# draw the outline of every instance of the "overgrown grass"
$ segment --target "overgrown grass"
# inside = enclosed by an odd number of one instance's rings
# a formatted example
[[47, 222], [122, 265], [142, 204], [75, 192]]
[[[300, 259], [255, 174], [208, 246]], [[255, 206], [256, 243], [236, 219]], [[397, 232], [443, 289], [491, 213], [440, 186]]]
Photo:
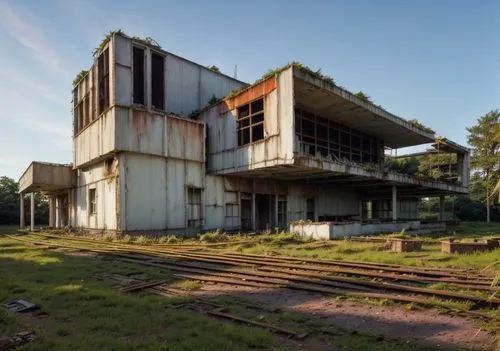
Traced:
[[170, 285], [171, 287], [176, 288], [187, 290], [197, 290], [201, 288], [202, 287], [202, 283], [200, 281], [194, 280], [184, 280], [180, 281], [177, 281]]
[[24, 346], [22, 350], [161, 350], [237, 350], [260, 349], [274, 350], [280, 348], [274, 336], [265, 330], [236, 325], [220, 323], [199, 314], [170, 308], [179, 298], [165, 298], [144, 293], [134, 294], [122, 294], [107, 283], [93, 278], [100, 273], [139, 276], [150, 279], [164, 279], [170, 277], [162, 270], [107, 260], [73, 257], [60, 252], [48, 251], [5, 238], [0, 238], [0, 275], [2, 279], [0, 286], [0, 301], [21, 298], [39, 304], [49, 316], [43, 319], [29, 318], [0, 309], [0, 337], [15, 331], [34, 330], [38, 339]]

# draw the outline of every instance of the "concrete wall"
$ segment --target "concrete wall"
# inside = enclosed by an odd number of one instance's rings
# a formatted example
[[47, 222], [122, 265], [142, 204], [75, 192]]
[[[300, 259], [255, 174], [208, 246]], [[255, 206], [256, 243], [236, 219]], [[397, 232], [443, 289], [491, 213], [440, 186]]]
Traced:
[[418, 230], [420, 227], [420, 221], [413, 221], [411, 222], [393, 223], [371, 224], [363, 224], [359, 222], [340, 224], [329, 222], [303, 223], [294, 223], [290, 224], [290, 231], [301, 235], [308, 236], [318, 240], [327, 240], [346, 237], [344, 236], [355, 236], [369, 234], [399, 232], [404, 229], [407, 230]]
[[[293, 162], [294, 115], [293, 110], [293, 79], [291, 69], [281, 73], [277, 78], [277, 87], [264, 95], [264, 139], [244, 146], [238, 146], [237, 133], [237, 111], [238, 103], [231, 104], [228, 110], [223, 103], [201, 112], [199, 120], [206, 123], [208, 128], [208, 144], [209, 156], [208, 171], [220, 174], [235, 174], [239, 172], [285, 164]], [[249, 101], [262, 96], [255, 92]]]
[[128, 106], [133, 103], [133, 45], [145, 49], [145, 66], [145, 108], [151, 108], [151, 52], [164, 56], [165, 60], [164, 72], [165, 76], [164, 91], [165, 111], [185, 116], [208, 105], [208, 101], [214, 96], [220, 98], [232, 91], [242, 87], [246, 84], [225, 75], [214, 72], [203, 66], [159, 49], [152, 49], [137, 43], [133, 44], [130, 38], [118, 35], [114, 39], [116, 65], [114, 68], [116, 73], [115, 90], [115, 100], [117, 104]]
[[[115, 160], [109, 173], [104, 162], [100, 162], [88, 168], [80, 170], [77, 179], [77, 186], [73, 192], [75, 199], [69, 199], [75, 208], [70, 210], [71, 223], [77, 227], [95, 229], [118, 230], [119, 209], [117, 209], [118, 185], [118, 161]], [[89, 193], [89, 189], [95, 189], [96, 193], [96, 203], [97, 209], [96, 214], [90, 214]]]
[[187, 202], [187, 187], [203, 188], [203, 163], [185, 160], [171, 159], [127, 152], [128, 153], [120, 153], [120, 162], [124, 170], [120, 178], [120, 186], [123, 191], [120, 198], [122, 223], [120, 228], [124, 231], [177, 230], [183, 231], [187, 226], [186, 208]]
[[209, 101], [212, 97], [221, 98], [230, 92], [238, 89], [244, 86], [244, 83], [238, 81], [212, 71], [200, 65], [194, 63], [172, 54], [167, 54], [166, 59], [166, 100], [167, 111], [179, 114], [183, 116], [187, 115], [208, 105]]

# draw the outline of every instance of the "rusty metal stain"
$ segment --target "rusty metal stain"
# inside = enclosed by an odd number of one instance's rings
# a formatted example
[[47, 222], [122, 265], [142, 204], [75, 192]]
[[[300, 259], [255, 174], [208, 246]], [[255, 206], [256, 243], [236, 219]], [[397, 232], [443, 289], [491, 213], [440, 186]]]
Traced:
[[149, 113], [144, 111], [138, 110], [133, 110], [133, 123], [134, 129], [136, 132], [140, 134], [145, 132], [149, 123]]
[[249, 88], [242, 92], [238, 95], [232, 98], [226, 99], [223, 103], [219, 105], [219, 114], [223, 114], [238, 107], [258, 98], [266, 95], [277, 88], [277, 80], [275, 76], [273, 76]]

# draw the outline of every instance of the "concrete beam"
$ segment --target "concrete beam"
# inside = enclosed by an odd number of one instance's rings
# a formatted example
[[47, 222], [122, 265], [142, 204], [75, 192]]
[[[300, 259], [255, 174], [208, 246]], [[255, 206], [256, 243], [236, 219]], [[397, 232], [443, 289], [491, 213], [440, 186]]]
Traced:
[[20, 229], [24, 229], [25, 225], [25, 219], [24, 202], [24, 193], [21, 192], [20, 195]]

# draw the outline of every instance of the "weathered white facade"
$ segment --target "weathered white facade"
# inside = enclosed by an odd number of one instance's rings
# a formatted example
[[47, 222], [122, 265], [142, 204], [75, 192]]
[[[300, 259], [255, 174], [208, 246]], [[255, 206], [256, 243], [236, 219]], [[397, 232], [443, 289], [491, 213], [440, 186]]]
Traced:
[[91, 70], [73, 87], [73, 118], [74, 126], [72, 180], [56, 186], [49, 180], [35, 186], [30, 169], [21, 178], [21, 192], [42, 191], [48, 194], [64, 213], [53, 225], [105, 231], [128, 232], [148, 232], [190, 234], [205, 230], [258, 230], [282, 228], [297, 220], [326, 221], [361, 220], [374, 216], [375, 211], [365, 211], [367, 207], [386, 210], [389, 202], [392, 211], [379, 215], [380, 219], [410, 218], [416, 216], [416, 200], [419, 196], [467, 193], [469, 151], [455, 144], [450, 146], [459, 156], [460, 182], [452, 184], [429, 179], [421, 179], [384, 170], [384, 146], [401, 147], [434, 142], [434, 136], [324, 80], [293, 64], [251, 86], [165, 51], [149, 43], [116, 32], [95, 57]]

